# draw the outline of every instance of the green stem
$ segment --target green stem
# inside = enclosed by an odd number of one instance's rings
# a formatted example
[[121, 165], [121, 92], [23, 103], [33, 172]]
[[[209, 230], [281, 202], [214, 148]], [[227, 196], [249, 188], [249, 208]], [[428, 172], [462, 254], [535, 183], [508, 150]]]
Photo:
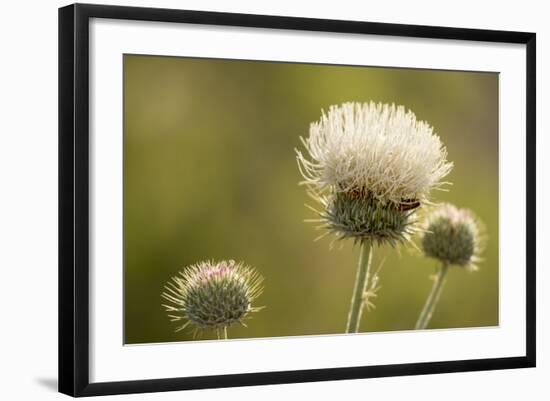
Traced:
[[218, 341], [219, 340], [224, 339], [228, 339], [227, 332], [227, 326], [222, 327], [224, 328], [216, 328], [216, 333]]
[[416, 324], [415, 329], [426, 329], [430, 321], [441, 294], [442, 290], [446, 277], [449, 266], [447, 263], [443, 263], [442, 267], [440, 268], [429, 295], [427, 300]]
[[364, 242], [362, 242], [360, 248], [360, 253], [356, 277], [355, 285], [351, 302], [346, 332], [349, 333], [358, 333], [360, 321], [364, 303], [363, 301], [363, 297], [366, 290], [369, 278], [371, 261], [372, 259], [372, 244]]

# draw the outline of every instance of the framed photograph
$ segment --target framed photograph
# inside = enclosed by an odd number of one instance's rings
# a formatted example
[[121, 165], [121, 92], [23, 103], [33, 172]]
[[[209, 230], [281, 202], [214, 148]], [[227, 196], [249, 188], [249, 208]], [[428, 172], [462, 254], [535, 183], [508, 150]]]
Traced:
[[534, 367], [535, 359], [535, 33], [160, 9], [77, 4], [59, 9], [59, 391], [74, 396], [83, 396]]

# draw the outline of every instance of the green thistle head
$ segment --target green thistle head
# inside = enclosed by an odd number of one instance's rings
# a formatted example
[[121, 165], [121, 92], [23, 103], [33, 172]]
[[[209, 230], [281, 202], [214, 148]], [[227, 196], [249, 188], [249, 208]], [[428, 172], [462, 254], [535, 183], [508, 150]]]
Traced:
[[473, 270], [477, 269], [475, 264], [479, 259], [482, 248], [481, 223], [470, 210], [464, 209], [459, 209], [450, 204], [444, 204], [427, 216], [425, 227], [425, 231], [422, 237], [421, 242], [422, 250], [427, 257], [435, 258], [445, 264], [466, 267]]
[[351, 238], [356, 242], [368, 240], [378, 244], [387, 243], [394, 246], [400, 242], [408, 239], [410, 235], [415, 231], [413, 218], [414, 208], [406, 211], [408, 203], [402, 205], [391, 202], [382, 202], [364, 191], [352, 191], [342, 192], [338, 191], [323, 198], [322, 202], [324, 206], [320, 216], [324, 223], [324, 227], [341, 239]]
[[176, 331], [182, 330], [191, 323], [196, 329], [220, 329], [225, 328], [235, 323], [240, 323], [244, 325], [243, 321], [250, 313], [261, 309], [252, 306], [253, 301], [259, 296], [262, 290], [262, 278], [253, 268], [231, 260], [217, 262], [209, 261], [196, 264], [188, 267], [170, 280], [165, 287], [165, 291], [161, 296], [170, 303], [164, 306], [172, 321], [184, 321], [183, 325], [179, 326]]

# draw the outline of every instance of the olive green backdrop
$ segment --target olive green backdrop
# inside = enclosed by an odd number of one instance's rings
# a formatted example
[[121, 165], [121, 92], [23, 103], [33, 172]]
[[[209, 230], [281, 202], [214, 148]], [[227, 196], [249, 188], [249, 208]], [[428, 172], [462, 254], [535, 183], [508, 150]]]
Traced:
[[[447, 179], [453, 182], [449, 192], [433, 192], [434, 199], [473, 209], [486, 225], [488, 241], [479, 272], [472, 273], [453, 267], [430, 325], [433, 329], [498, 325], [498, 74], [482, 73], [338, 66], [127, 55], [124, 59], [124, 248], [125, 343], [169, 342], [193, 339], [192, 329], [177, 333], [163, 310], [161, 296], [165, 282], [187, 265], [206, 259], [235, 259], [255, 266], [264, 277], [265, 290], [256, 305], [267, 307], [248, 321], [248, 328], [234, 326], [228, 330], [230, 338], [311, 335], [344, 332], [359, 249], [346, 242], [329, 249], [331, 237], [314, 242], [319, 232], [302, 220], [315, 217], [303, 204], [312, 202], [298, 183], [301, 179], [293, 150], [300, 145], [299, 136], [307, 136], [309, 124], [320, 117], [321, 109], [347, 101], [377, 101], [402, 104], [435, 127], [456, 167]], [[375, 250], [374, 269], [384, 260], [376, 309], [363, 315], [361, 331], [412, 330], [429, 291], [436, 263], [408, 248], [396, 252], [388, 247]], [[207, 332], [200, 339], [215, 338]]]

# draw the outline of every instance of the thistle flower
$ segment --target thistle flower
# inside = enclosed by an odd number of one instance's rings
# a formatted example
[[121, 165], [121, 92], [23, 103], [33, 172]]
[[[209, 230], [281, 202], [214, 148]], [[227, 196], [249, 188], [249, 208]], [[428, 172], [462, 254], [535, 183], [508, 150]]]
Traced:
[[251, 267], [230, 260], [217, 262], [209, 261], [196, 264], [186, 268], [168, 282], [165, 287], [165, 291], [161, 296], [170, 303], [164, 306], [171, 321], [184, 322], [175, 331], [184, 330], [190, 323], [197, 329], [215, 329], [219, 338], [222, 331], [227, 339], [227, 327], [235, 323], [244, 324], [243, 320], [252, 312], [257, 311], [262, 308], [252, 306], [253, 301], [262, 293], [261, 276]]
[[438, 137], [426, 122], [418, 121], [412, 111], [405, 111], [405, 107], [371, 102], [369, 103], [345, 103], [340, 106], [330, 106], [328, 114], [324, 113], [319, 121], [311, 124], [309, 138], [303, 142], [313, 160], [309, 161], [298, 151], [298, 158], [303, 168], [302, 172], [308, 184], [322, 190], [329, 187], [336, 187], [340, 191], [367, 190], [374, 198], [399, 204], [405, 199], [415, 199], [422, 200], [431, 189], [440, 185], [439, 181], [450, 172], [452, 165], [446, 161], [446, 151]]
[[449, 267], [454, 265], [472, 270], [477, 270], [476, 262], [480, 260], [479, 257], [482, 247], [481, 223], [470, 210], [457, 208], [450, 204], [444, 204], [429, 214], [424, 225], [425, 229], [421, 241], [421, 246], [425, 256], [439, 260], [441, 264], [435, 277], [432, 289], [416, 324], [415, 329], [425, 329], [428, 325], [440, 297], [446, 278]]
[[483, 246], [482, 225], [478, 218], [469, 210], [465, 209], [459, 209], [450, 204], [443, 204], [434, 211], [429, 214], [424, 225], [424, 232], [421, 239], [421, 245], [423, 252], [427, 257], [434, 258], [445, 264], [451, 265], [455, 265], [473, 270], [477, 269], [476, 262], [480, 261], [479, 257]]
[[418, 121], [413, 113], [399, 106], [371, 102], [367, 103], [345, 103], [339, 106], [332, 105], [327, 113], [323, 113], [320, 120], [311, 124], [308, 139], [300, 138], [309, 155], [309, 159], [297, 150], [298, 165], [311, 195], [324, 209], [318, 212], [323, 227], [343, 238], [351, 237], [358, 241], [373, 240], [379, 243], [387, 242], [393, 245], [404, 239], [413, 231], [411, 216], [416, 208], [427, 199], [430, 191], [435, 188], [441, 188], [445, 183], [441, 181], [450, 171], [453, 165], [446, 160], [447, 153], [438, 136], [433, 132], [433, 128], [423, 121]]

